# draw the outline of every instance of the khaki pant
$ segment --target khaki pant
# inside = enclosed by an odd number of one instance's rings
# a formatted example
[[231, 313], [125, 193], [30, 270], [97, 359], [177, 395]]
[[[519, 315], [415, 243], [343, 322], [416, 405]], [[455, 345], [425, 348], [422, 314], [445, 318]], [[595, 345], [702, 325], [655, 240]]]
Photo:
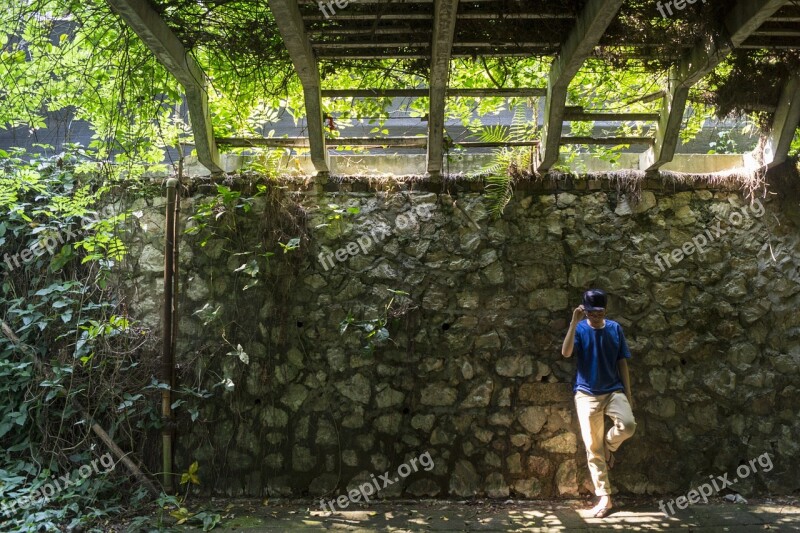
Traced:
[[[588, 465], [597, 496], [611, 495], [611, 486], [608, 479], [608, 470], [605, 457], [606, 449], [611, 452], [616, 451], [623, 442], [634, 434], [636, 426], [631, 407], [624, 392], [620, 391], [595, 396], [579, 391], [575, 395], [575, 402], [583, 440], [587, 454]], [[613, 420], [613, 425], [606, 434], [605, 430], [605, 414]]]

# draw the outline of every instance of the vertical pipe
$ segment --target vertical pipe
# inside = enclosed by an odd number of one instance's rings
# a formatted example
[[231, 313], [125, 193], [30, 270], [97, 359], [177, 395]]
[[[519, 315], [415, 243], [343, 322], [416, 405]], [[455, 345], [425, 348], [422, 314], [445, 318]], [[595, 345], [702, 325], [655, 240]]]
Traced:
[[[181, 182], [183, 171], [183, 158], [180, 158], [178, 166], [178, 175], [177, 192], [175, 198], [175, 203], [173, 231], [174, 255], [173, 263], [174, 267], [173, 280], [173, 310], [172, 337], [171, 348], [173, 361], [170, 387], [173, 391], [177, 386], [176, 365], [174, 361], [177, 350], [177, 341], [179, 333], [179, 293], [180, 265], [179, 261], [181, 217], [180, 218], [181, 204]], [[177, 445], [177, 423], [172, 423], [172, 464], [175, 465], [174, 460], [175, 448]]]
[[162, 390], [162, 471], [164, 488], [167, 493], [172, 492], [174, 488], [173, 477], [173, 449], [172, 444], [173, 420], [171, 406], [171, 392], [174, 385], [173, 372], [173, 326], [175, 247], [175, 209], [178, 180], [173, 178], [166, 181], [167, 195], [165, 237], [164, 297], [163, 326], [162, 380], [169, 386]]

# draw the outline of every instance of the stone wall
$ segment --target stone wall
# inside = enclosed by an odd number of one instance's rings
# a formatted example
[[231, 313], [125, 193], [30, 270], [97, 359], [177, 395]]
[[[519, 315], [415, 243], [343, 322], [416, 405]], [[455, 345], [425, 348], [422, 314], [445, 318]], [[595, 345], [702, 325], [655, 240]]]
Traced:
[[[208, 228], [182, 240], [179, 368], [181, 385], [206, 388], [215, 395], [194, 414], [180, 409], [178, 467], [199, 461], [203, 488], [219, 493], [256, 496], [335, 496], [428, 451], [436, 467], [415, 472], [381, 490], [380, 497], [568, 497], [591, 491], [571, 390], [575, 361], [561, 358], [560, 348], [572, 311], [586, 287], [602, 287], [610, 294], [609, 317], [623, 325], [633, 357], [630, 365], [638, 430], [621, 450], [611, 479], [615, 490], [629, 494], [680, 493], [768, 452], [775, 468], [740, 480], [734, 488], [744, 494], [789, 493], [798, 489], [800, 422], [800, 313], [798, 215], [796, 195], [774, 190], [751, 206], [734, 190], [644, 190], [638, 204], [605, 182], [548, 184], [518, 191], [500, 220], [491, 218], [482, 193], [453, 190], [443, 193], [396, 185], [391, 193], [345, 183], [324, 192], [279, 187], [255, 199], [251, 211], [220, 216], [205, 247], [200, 245]], [[158, 328], [162, 287], [163, 199], [153, 205], [137, 202], [139, 231], [130, 237], [132, 315]], [[210, 197], [199, 193], [183, 201], [185, 217]], [[289, 237], [301, 237], [300, 249], [283, 251], [275, 242], [289, 243]]]

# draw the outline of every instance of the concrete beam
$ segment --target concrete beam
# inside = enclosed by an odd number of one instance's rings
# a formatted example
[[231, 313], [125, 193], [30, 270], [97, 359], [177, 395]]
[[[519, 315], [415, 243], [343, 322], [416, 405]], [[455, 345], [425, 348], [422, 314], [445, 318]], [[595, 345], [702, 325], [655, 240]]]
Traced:
[[268, 0], [269, 6], [303, 87], [311, 159], [317, 172], [323, 175], [329, 174], [329, 160], [325, 142], [320, 79], [316, 58], [312, 49], [310, 41], [306, 33], [304, 23], [296, 0]]
[[772, 128], [764, 146], [764, 159], [763, 164], [771, 168], [784, 162], [786, 159], [796, 132], [800, 124], [800, 76], [794, 76], [789, 79], [784, 86], [773, 121]]
[[139, 37], [151, 51], [162, 65], [177, 79], [184, 89], [199, 161], [213, 173], [222, 172], [219, 155], [215, 141], [208, 106], [208, 101], [204, 73], [197, 63], [188, 55], [183, 45], [146, 0], [106, 0], [109, 5]]
[[788, 3], [788, 0], [738, 0], [725, 17], [724, 23], [728, 39], [713, 38], [708, 36], [685, 55], [679, 66], [671, 71], [669, 81], [670, 89], [663, 99], [662, 109], [654, 148], [643, 157], [649, 170], [656, 170], [673, 159], [677, 147], [690, 87], [712, 71], [734, 49], [738, 47], [780, 8]]
[[428, 146], [427, 172], [431, 176], [438, 176], [442, 169], [444, 131], [445, 101], [449, 79], [450, 63], [456, 23], [459, 0], [434, 0], [434, 16], [431, 57]]
[[546, 171], [558, 160], [560, 141], [562, 136], [568, 86], [586, 59], [590, 55], [621, 7], [623, 0], [589, 0], [551, 66], [548, 84], [548, 92], [545, 108], [545, 124], [542, 136], [543, 143], [542, 158], [539, 171]]

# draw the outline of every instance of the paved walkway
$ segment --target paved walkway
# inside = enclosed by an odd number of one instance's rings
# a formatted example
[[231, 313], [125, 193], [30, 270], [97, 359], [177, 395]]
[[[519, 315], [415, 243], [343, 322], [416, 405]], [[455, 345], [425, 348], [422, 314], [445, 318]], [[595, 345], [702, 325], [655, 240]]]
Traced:
[[385, 502], [372, 504], [367, 507], [353, 504], [347, 510], [334, 513], [320, 511], [317, 502], [312, 504], [308, 501], [281, 501], [217, 500], [206, 506], [226, 509], [225, 519], [214, 531], [260, 532], [307, 531], [359, 532], [390, 531], [395, 533], [412, 532], [541, 532], [574, 531], [586, 532], [609, 531], [655, 531], [677, 529], [690, 532], [727, 532], [731, 533], [800, 531], [800, 500], [789, 498], [752, 500], [746, 504], [730, 504], [719, 499], [707, 505], [694, 505], [669, 517], [659, 511], [657, 499], [615, 499], [617, 511], [605, 519], [591, 518], [587, 501], [509, 501], [478, 500], [473, 502], [433, 500]]

